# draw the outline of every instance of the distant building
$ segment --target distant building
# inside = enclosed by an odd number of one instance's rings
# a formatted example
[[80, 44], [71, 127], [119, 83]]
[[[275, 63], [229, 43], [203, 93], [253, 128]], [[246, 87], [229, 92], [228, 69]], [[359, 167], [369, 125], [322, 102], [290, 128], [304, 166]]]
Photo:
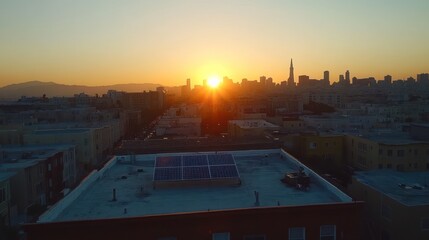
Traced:
[[339, 83], [341, 84], [345, 84], [345, 80], [344, 75], [339, 75]]
[[423, 85], [429, 86], [429, 73], [420, 73], [422, 74], [418, 74], [417, 77], [417, 82]]
[[[120, 131], [120, 126], [110, 125], [103, 125], [103, 126], [88, 128], [68, 128], [36, 130], [23, 134], [23, 144], [43, 145], [48, 144], [72, 144], [76, 146], [76, 157], [80, 170], [88, 170], [96, 167], [103, 162], [104, 159], [112, 149], [114, 143], [118, 141], [121, 135], [118, 131]], [[79, 172], [80, 177], [84, 172]]]
[[238, 98], [236, 99], [234, 109], [235, 107], [236, 117], [239, 119], [262, 119], [266, 117], [267, 115], [267, 102], [268, 102], [266, 98], [250, 97], [241, 97], [243, 98]]
[[375, 78], [371, 77], [369, 78], [359, 79], [355, 77], [354, 77], [352, 82], [353, 86], [358, 86], [365, 87], [372, 86], [376, 85], [376, 81]]
[[307, 127], [304, 121], [300, 119], [297, 117], [283, 117], [282, 120], [282, 130], [291, 133], [296, 133], [300, 132], [305, 131]]
[[384, 84], [389, 85], [392, 83], [392, 76], [390, 75], [386, 75], [384, 78]]
[[427, 142], [411, 139], [407, 134], [396, 132], [379, 132], [359, 136], [347, 135], [346, 141], [347, 157], [350, 165], [361, 170], [384, 169], [389, 169], [401, 171], [425, 171], [429, 170], [429, 142]]
[[75, 195], [69, 197], [50, 209], [39, 218], [39, 223], [24, 226], [27, 239], [92, 239], [120, 238], [125, 234], [130, 238], [161, 239], [338, 239], [360, 240], [360, 214], [362, 203], [356, 202], [287, 153], [280, 149], [225, 152], [180, 153], [128, 156], [118, 156], [113, 159], [103, 168], [91, 176], [75, 190]]
[[349, 85], [350, 83], [350, 73], [348, 69], [345, 74], [345, 83]]
[[325, 85], [329, 86], [330, 84], [330, 82], [329, 71], [324, 71], [323, 80], [325, 84]]
[[300, 75], [299, 78], [299, 86], [309, 86], [310, 78], [309, 76], [305, 75]]
[[265, 86], [266, 84], [266, 77], [265, 76], [261, 76], [260, 79], [260, 81], [259, 81], [261, 85], [261, 86]]
[[164, 115], [160, 118], [155, 127], [156, 136], [174, 137], [197, 137], [201, 136], [201, 118], [199, 115], [199, 110], [197, 105], [185, 105], [178, 108], [172, 108], [168, 109]]
[[365, 202], [365, 229], [367, 229], [367, 233], [363, 235], [365, 239], [387, 239], [391, 240], [414, 239], [429, 239], [429, 193], [427, 172], [400, 172], [392, 170], [384, 169], [364, 172], [356, 172], [352, 179], [352, 183], [349, 185], [348, 190], [353, 198]]
[[293, 62], [291, 58], [290, 67], [290, 71], [288, 81], [288, 86], [290, 87], [295, 86], [294, 75], [294, 71]]
[[[138, 92], [130, 93], [128, 92], [124, 93], [120, 101], [123, 107], [130, 109], [149, 110], [159, 110], [163, 108], [164, 104], [165, 93], [162, 91], [150, 91], [146, 92]], [[184, 89], [188, 89], [187, 85]]]
[[324, 80], [329, 82], [329, 71], [324, 71], [324, 79], [323, 77]]
[[264, 120], [258, 119], [250, 119], [248, 120], [232, 120], [228, 121], [228, 132], [231, 137], [236, 137], [240, 138], [247, 137], [261, 137], [265, 136], [265, 131], [269, 131], [278, 130], [279, 126], [275, 125]]
[[343, 94], [331, 91], [310, 91], [308, 94], [308, 102], [312, 101], [313, 102], [323, 103], [332, 107], [338, 108], [343, 107], [345, 102]]

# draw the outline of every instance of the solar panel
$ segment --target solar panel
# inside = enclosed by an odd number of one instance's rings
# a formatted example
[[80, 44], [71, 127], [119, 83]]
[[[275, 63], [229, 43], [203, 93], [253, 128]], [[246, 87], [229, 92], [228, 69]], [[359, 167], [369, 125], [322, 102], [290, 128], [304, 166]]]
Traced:
[[190, 155], [186, 156], [183, 156], [183, 166], [204, 166], [208, 165], [206, 155]]
[[210, 166], [211, 179], [212, 178], [237, 178], [238, 176], [238, 172], [235, 165], [221, 165], [217, 166]]
[[182, 172], [180, 167], [174, 167], [170, 168], [155, 168], [154, 176], [154, 180], [157, 181], [166, 181], [181, 180], [182, 178]]
[[156, 158], [156, 162], [155, 167], [180, 167], [181, 165], [181, 156], [166, 156], [162, 157], [158, 157]]
[[205, 179], [209, 179], [210, 177], [209, 170], [208, 166], [199, 166], [197, 167], [183, 167], [183, 179], [186, 180]]
[[217, 155], [211, 154], [213, 155], [208, 155], [209, 164], [212, 165], [231, 165], [235, 164], [234, 160], [231, 154], [215, 154]]
[[186, 182], [202, 180], [214, 181], [218, 184], [239, 184], [239, 175], [235, 161], [232, 155], [223, 153], [219, 154], [203, 154], [175, 156], [169, 156], [157, 157], [155, 161], [154, 173], [153, 177], [154, 183], [154, 187], [169, 187]]

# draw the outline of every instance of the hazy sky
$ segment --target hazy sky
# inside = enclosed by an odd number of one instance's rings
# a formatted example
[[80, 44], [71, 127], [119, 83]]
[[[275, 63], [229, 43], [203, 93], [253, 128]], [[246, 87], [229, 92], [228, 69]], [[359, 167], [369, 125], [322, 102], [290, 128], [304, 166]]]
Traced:
[[423, 0], [243, 0], [155, 0], [151, 1], [111, 0], [27, 0], [0, 0], [0, 86], [32, 80], [51, 81], [68, 84], [100, 85], [133, 82], [137, 83], [148, 82], [170, 85], [185, 84], [186, 78], [191, 78], [194, 84], [201, 84], [202, 80], [213, 74], [229, 77], [238, 82], [243, 78], [257, 79], [262, 75], [273, 77], [275, 83], [288, 79], [290, 58], [294, 58], [295, 76], [306, 74], [313, 78], [321, 78], [324, 70], [331, 71], [331, 81], [338, 81], [338, 75], [350, 70], [351, 76], [362, 77], [374, 76], [379, 79], [390, 73], [394, 79], [405, 78], [423, 72], [429, 72], [429, 0]]

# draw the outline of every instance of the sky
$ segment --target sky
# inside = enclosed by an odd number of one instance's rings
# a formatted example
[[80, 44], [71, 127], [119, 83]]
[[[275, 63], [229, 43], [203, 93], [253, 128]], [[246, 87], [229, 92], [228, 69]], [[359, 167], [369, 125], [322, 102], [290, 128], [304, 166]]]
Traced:
[[255, 80], [262, 76], [272, 77], [275, 83], [288, 79], [290, 59], [294, 60], [295, 76], [306, 75], [318, 79], [323, 78], [323, 71], [330, 70], [331, 82], [338, 81], [338, 75], [350, 70], [351, 76], [362, 78], [371, 76], [381, 80], [388, 73], [395, 79], [402, 79], [429, 71], [429, 1], [425, 0], [262, 0], [160, 0], [153, 1], [134, 0], [0, 0], [0, 86], [34, 80], [90, 86], [130, 83], [157, 83], [168, 86], [183, 85], [189, 77], [193, 84], [199, 84], [210, 75], [227, 76], [237, 82], [244, 78]]

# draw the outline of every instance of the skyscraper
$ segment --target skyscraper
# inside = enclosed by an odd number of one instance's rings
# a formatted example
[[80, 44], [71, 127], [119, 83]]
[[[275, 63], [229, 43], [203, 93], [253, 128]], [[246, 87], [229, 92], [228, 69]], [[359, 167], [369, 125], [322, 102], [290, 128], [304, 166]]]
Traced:
[[324, 71], [324, 76], [323, 80], [329, 84], [330, 80], [329, 79], [329, 71]]
[[191, 80], [189, 77], [186, 81], [186, 85], [189, 90], [191, 89]]
[[346, 84], [350, 84], [350, 73], [348, 69], [345, 74], [345, 82]]
[[290, 69], [290, 73], [288, 81], [288, 86], [295, 86], [294, 77], [294, 73], [293, 62], [291, 58]]

